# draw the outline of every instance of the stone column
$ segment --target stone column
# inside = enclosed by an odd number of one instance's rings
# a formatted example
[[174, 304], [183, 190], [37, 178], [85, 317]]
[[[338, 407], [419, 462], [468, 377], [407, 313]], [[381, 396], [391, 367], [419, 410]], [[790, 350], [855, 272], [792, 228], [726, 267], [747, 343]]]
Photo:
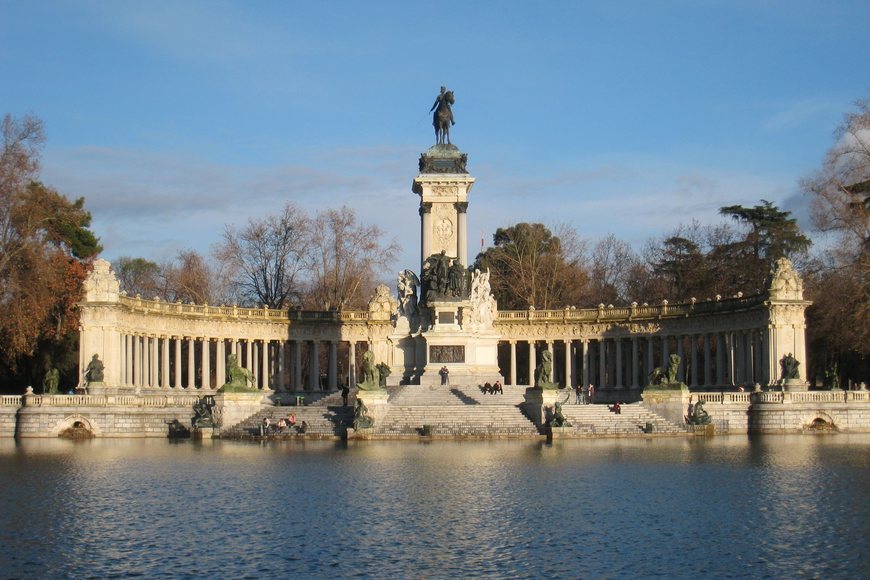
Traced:
[[334, 340], [329, 342], [328, 369], [328, 391], [336, 391], [338, 387], [337, 350], [338, 343]]
[[585, 339], [581, 339], [582, 357], [583, 368], [582, 369], [582, 386], [588, 385], [590, 381], [589, 368], [589, 355], [588, 340], [584, 338]]
[[662, 354], [661, 359], [660, 366], [666, 368], [668, 367], [668, 361], [670, 353], [669, 348], [669, 337], [665, 335], [661, 337], [662, 349]]
[[573, 387], [572, 358], [572, 347], [570, 338], [564, 338], [565, 348], [565, 386], [569, 389]]
[[602, 386], [597, 382], [599, 382], [596, 375], [595, 364], [595, 353], [597, 349], [590, 343], [588, 353], [588, 366], [589, 370], [588, 375], [588, 382], [598, 387]]
[[315, 340], [310, 342], [309, 361], [309, 382], [308, 386], [311, 391], [319, 390], [320, 373], [319, 360], [319, 342]]
[[599, 361], [598, 359], [599, 367], [599, 384], [596, 388], [605, 389], [608, 385], [606, 367], [607, 358], [606, 353], [606, 342], [603, 338], [598, 341]]
[[219, 388], [227, 382], [226, 377], [226, 366], [225, 341], [222, 337], [217, 340], [216, 351], [216, 388]]
[[753, 383], [763, 381], [763, 362], [764, 358], [762, 343], [763, 331], [757, 330], [754, 333], [754, 345], [753, 358], [754, 362]]
[[202, 342], [202, 382], [201, 387], [204, 389], [211, 389], [211, 376], [210, 353], [210, 344], [211, 342], [209, 337], [203, 337]]
[[277, 372], [278, 376], [277, 387], [278, 391], [282, 392], [286, 391], [285, 376], [286, 369], [285, 366], [286, 361], [285, 342], [283, 339], [278, 342], [277, 353], [278, 359]]
[[735, 354], [735, 333], [730, 332], [726, 335], [727, 355], [728, 359], [726, 365], [728, 372], [727, 384], [733, 386], [735, 383], [735, 369], [736, 365]]
[[162, 343], [161, 380], [161, 385], [164, 389], [168, 389], [170, 387], [169, 364], [169, 355], [170, 351], [169, 346], [169, 336], [165, 336], [161, 338]]
[[293, 343], [293, 377], [294, 375], [293, 384], [294, 390], [298, 391], [303, 390], [302, 381], [302, 341], [296, 339]]
[[615, 388], [620, 389], [624, 389], [623, 378], [623, 364], [622, 339], [618, 338], [615, 341], [615, 362], [616, 366], [615, 381]]
[[262, 389], [267, 390], [271, 389], [270, 380], [269, 348], [269, 340], [263, 339], [261, 346], [262, 351], [261, 354], [260, 374], [262, 375]]
[[143, 377], [144, 373], [143, 354], [143, 346], [142, 342], [143, 338], [141, 335], [135, 335], [134, 339], [136, 343], [135, 348], [135, 384], [140, 387], [144, 386]]
[[182, 386], [182, 337], [177, 336], [174, 337], [175, 345], [175, 362], [174, 366], [175, 376], [174, 387], [181, 390]]
[[695, 388], [698, 384], [698, 378], [699, 374], [698, 363], [697, 335], [690, 335], [690, 339], [691, 375], [690, 386]]
[[716, 381], [717, 379], [717, 386], [724, 386], [726, 382], [725, 363], [726, 365], [726, 352], [725, 339], [722, 333], [716, 333], [717, 347], [717, 354], [716, 358], [717, 366]]
[[529, 385], [533, 387], [535, 386], [535, 378], [534, 374], [536, 362], [536, 356], [535, 341], [531, 340], [528, 341], [529, 345], [529, 359], [528, 363], [529, 379]]
[[191, 390], [195, 389], [195, 340], [192, 336], [187, 338], [188, 346], [188, 374], [187, 389]]
[[159, 372], [158, 357], [158, 339], [155, 335], [150, 338], [151, 374], [151, 387], [158, 387], [158, 376]]
[[639, 346], [637, 337], [631, 337], [632, 347], [632, 353], [631, 368], [632, 378], [631, 389], [640, 389], [638, 368], [639, 364]]
[[133, 348], [133, 338], [130, 334], [125, 334], [125, 382], [128, 386], [134, 384]]
[[348, 384], [351, 388], [356, 386], [356, 358], [355, 349], [356, 341], [349, 341], [348, 366]]
[[245, 367], [253, 372], [257, 371], [256, 370], [255, 360], [253, 352], [253, 340], [247, 338], [246, 343], [246, 352]]
[[709, 388], [712, 384], [712, 367], [711, 344], [711, 335], [706, 333], [703, 335], [704, 345], [704, 358], [705, 362], [704, 379], [704, 386]]
[[686, 368], [687, 366], [685, 362], [684, 344], [683, 343], [684, 339], [683, 335], [677, 335], [676, 339], [677, 341], [677, 354], [680, 358], [680, 365], [678, 369], [677, 378], [682, 382], [687, 382], [686, 375]]
[[454, 205], [457, 211], [457, 220], [458, 224], [457, 233], [457, 241], [459, 249], [458, 257], [463, 267], [468, 267], [467, 250], [467, 212], [468, 202], [456, 202]]
[[240, 354], [239, 347], [239, 343], [238, 339], [232, 339], [231, 346], [231, 354], [237, 355], [239, 365], [241, 366], [243, 362]]
[[432, 202], [421, 202], [419, 212], [422, 220], [421, 233], [421, 255], [420, 270], [422, 273], [422, 267], [425, 261], [432, 253], [430, 242], [430, 237], [428, 234], [431, 230], [431, 223], [432, 217], [431, 212], [432, 206]]
[[771, 353], [770, 336], [772, 333], [767, 329], [761, 332], [761, 352], [760, 356], [761, 362], [761, 382], [764, 384], [772, 384], [776, 379], [771, 367]]
[[515, 387], [517, 383], [517, 376], [516, 353], [516, 340], [509, 340], [510, 350], [510, 384]]
[[646, 376], [649, 377], [655, 368], [654, 363], [654, 340], [653, 336], [648, 336], [647, 339], [646, 357], [647, 359], [647, 369]]
[[259, 345], [256, 340], [247, 340], [248, 347], [247, 350], [249, 356], [247, 366], [252, 372], [255, 378], [254, 385], [255, 388], [259, 388], [262, 373], [260, 373], [258, 351], [259, 353]]

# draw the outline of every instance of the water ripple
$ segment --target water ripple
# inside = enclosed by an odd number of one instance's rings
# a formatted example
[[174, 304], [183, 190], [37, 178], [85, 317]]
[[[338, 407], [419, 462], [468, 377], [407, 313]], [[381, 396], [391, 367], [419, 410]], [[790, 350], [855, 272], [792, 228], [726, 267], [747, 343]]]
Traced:
[[679, 439], [535, 442], [362, 442], [358, 443], [280, 442], [258, 445], [230, 442], [168, 444], [164, 441], [0, 441], [0, 514], [0, 577], [118, 578], [122, 577], [197, 578], [206, 576], [254, 578], [290, 573], [304, 577], [412, 578], [479, 577], [520, 578], [690, 577], [701, 573], [715, 577], [859, 577], [870, 565], [859, 540], [870, 536], [870, 511], [858, 488], [870, 478], [870, 436], [719, 438], [704, 440]]

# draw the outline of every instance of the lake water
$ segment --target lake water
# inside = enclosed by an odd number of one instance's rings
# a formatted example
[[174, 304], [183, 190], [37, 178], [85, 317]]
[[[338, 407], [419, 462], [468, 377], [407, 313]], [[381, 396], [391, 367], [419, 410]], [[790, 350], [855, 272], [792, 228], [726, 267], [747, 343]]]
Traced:
[[157, 440], [97, 440], [82, 442], [51, 440], [0, 440], [0, 578], [173, 577], [262, 578], [274, 576], [391, 578], [492, 577], [518, 578], [769, 577], [867, 578], [870, 572], [867, 541], [870, 536], [870, 435], [835, 435], [601, 440], [463, 442], [180, 442]]

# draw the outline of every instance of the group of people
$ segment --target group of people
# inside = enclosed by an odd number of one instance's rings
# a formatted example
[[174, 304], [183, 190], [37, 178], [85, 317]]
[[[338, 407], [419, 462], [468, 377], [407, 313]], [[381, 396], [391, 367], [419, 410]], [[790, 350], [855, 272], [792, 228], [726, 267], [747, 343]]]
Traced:
[[503, 387], [500, 381], [496, 380], [494, 384], [487, 382], [481, 387], [484, 394], [504, 394]]
[[308, 423], [304, 420], [297, 426], [297, 419], [295, 413], [291, 413], [287, 418], [282, 417], [278, 419], [277, 423], [273, 424], [269, 417], [264, 417], [262, 425], [262, 434], [265, 435], [285, 432], [295, 428], [298, 434], [306, 434], [308, 427]]
[[587, 387], [579, 384], [575, 386], [575, 404], [591, 404], [594, 402], [595, 386], [590, 382]]

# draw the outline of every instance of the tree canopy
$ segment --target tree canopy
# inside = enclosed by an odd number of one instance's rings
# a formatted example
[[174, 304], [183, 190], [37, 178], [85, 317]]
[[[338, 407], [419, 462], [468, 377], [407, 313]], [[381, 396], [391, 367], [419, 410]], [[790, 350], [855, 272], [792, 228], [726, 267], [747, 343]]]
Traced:
[[57, 366], [62, 373], [69, 370], [70, 358], [65, 353], [74, 346], [78, 320], [75, 304], [81, 299], [82, 283], [90, 267], [90, 260], [102, 250], [90, 228], [91, 214], [84, 209], [83, 197], [72, 201], [52, 188], [38, 182], [41, 150], [44, 140], [41, 120], [28, 116], [17, 120], [8, 115], [3, 119], [0, 158], [0, 306], [5, 314], [0, 319], [0, 366], [4, 375], [24, 375], [31, 381], [38, 378], [46, 365]]

